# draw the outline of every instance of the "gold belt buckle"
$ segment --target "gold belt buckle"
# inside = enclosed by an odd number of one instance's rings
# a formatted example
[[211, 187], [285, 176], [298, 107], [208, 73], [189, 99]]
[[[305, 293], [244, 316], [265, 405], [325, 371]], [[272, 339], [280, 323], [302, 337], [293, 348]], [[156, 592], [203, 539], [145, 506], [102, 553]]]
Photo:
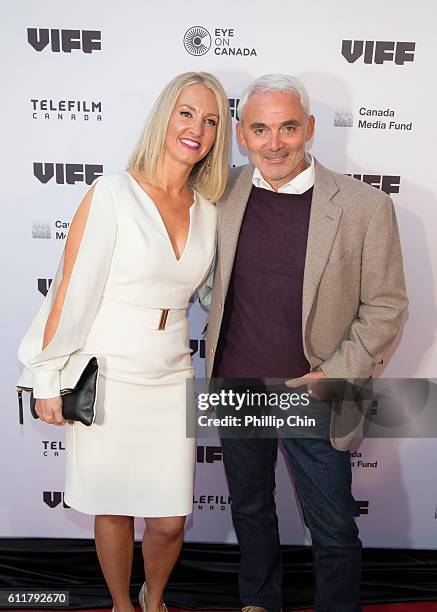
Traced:
[[160, 330], [165, 330], [168, 317], [168, 314], [170, 309], [161, 309], [161, 315], [159, 323], [157, 330], [162, 331]]

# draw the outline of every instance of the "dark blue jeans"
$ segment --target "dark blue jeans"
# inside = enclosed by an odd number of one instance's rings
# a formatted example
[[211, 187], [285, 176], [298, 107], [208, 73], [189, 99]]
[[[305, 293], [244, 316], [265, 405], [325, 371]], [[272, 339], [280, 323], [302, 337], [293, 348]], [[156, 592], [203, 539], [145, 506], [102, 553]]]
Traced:
[[[311, 534], [316, 585], [314, 608], [316, 612], [361, 612], [359, 601], [362, 546], [354, 518], [356, 504], [351, 492], [351, 469], [349, 453], [335, 450], [327, 439], [307, 438], [288, 438], [283, 440], [286, 456], [294, 476], [297, 492], [306, 524]], [[275, 480], [275, 465], [277, 454], [277, 439], [242, 439], [222, 438], [223, 456], [232, 503], [232, 517], [241, 552], [239, 582], [240, 598], [243, 606], [252, 605], [274, 610], [281, 609], [281, 596], [282, 572], [278, 525], [274, 498]]]

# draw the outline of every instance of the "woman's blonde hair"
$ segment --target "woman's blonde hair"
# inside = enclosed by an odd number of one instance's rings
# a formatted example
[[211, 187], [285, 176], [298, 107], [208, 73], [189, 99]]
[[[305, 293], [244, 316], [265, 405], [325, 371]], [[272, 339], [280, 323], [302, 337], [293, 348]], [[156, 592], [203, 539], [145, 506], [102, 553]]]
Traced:
[[179, 95], [185, 87], [201, 84], [212, 90], [216, 97], [219, 111], [219, 118], [215, 142], [208, 155], [197, 163], [192, 169], [189, 179], [190, 184], [205, 197], [213, 201], [217, 201], [223, 193], [228, 179], [231, 138], [231, 122], [228, 98], [220, 82], [211, 74], [204, 72], [187, 72], [177, 76], [164, 87], [154, 104], [149, 114], [141, 137], [128, 163], [128, 170], [139, 172], [151, 183], [155, 183], [157, 166], [164, 147], [168, 123]]

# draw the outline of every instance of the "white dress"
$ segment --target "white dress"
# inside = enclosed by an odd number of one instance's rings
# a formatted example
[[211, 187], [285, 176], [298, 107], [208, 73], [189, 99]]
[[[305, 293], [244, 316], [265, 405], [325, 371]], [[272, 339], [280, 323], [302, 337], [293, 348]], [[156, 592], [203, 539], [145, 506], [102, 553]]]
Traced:
[[[69, 284], [58, 328], [49, 345], [41, 352], [44, 328], [62, 276], [64, 254], [43, 304], [20, 346], [19, 357], [32, 374], [35, 398], [59, 396], [61, 369], [73, 355], [96, 355], [99, 365], [98, 401], [95, 421], [89, 428], [77, 422], [66, 424], [66, 467], [65, 500], [68, 505], [87, 514], [110, 514], [149, 517], [187, 515], [192, 511], [195, 456], [195, 439], [186, 437], [186, 379], [194, 377], [189, 343], [187, 309], [190, 297], [196, 289], [203, 286], [212, 267], [215, 248], [216, 208], [196, 191], [190, 211], [190, 224], [186, 246], [178, 261], [157, 206], [130, 174], [125, 173], [97, 178], [87, 222]], [[158, 330], [163, 309], [170, 309], [164, 329]]]

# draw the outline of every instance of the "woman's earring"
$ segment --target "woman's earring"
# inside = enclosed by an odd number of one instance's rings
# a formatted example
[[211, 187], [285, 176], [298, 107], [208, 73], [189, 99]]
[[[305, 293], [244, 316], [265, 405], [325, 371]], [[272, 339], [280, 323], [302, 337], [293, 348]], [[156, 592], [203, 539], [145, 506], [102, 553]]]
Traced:
[[206, 174], [210, 174], [212, 167], [212, 156], [210, 152], [209, 152], [206, 158], [205, 163], [205, 170]]

